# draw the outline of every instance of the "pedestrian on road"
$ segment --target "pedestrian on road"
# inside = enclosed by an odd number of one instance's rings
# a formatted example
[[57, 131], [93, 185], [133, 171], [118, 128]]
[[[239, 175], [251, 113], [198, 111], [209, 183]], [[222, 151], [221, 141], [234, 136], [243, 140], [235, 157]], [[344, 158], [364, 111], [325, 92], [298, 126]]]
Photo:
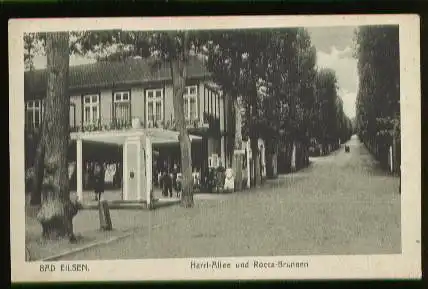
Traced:
[[104, 168], [101, 164], [97, 162], [94, 167], [94, 183], [95, 199], [96, 201], [100, 201], [101, 199], [101, 194], [105, 193], [104, 192], [104, 179], [105, 175], [104, 172]]

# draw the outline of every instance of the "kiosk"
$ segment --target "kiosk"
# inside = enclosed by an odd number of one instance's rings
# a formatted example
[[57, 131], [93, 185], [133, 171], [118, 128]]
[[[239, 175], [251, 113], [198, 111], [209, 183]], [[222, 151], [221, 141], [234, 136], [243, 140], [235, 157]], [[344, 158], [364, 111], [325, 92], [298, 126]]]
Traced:
[[[122, 131], [79, 132], [71, 134], [71, 139], [76, 141], [77, 148], [76, 161], [77, 196], [78, 200], [83, 200], [83, 162], [82, 158], [83, 146], [83, 142], [95, 143], [101, 147], [105, 145], [122, 147], [123, 151], [123, 201], [134, 202], [147, 202], [148, 207], [152, 201], [153, 185], [152, 168], [153, 162], [152, 158], [153, 154], [153, 145], [170, 144], [178, 144], [178, 132], [158, 128], [148, 129], [135, 128], [130, 130]], [[200, 140], [201, 137], [189, 135], [191, 141]]]

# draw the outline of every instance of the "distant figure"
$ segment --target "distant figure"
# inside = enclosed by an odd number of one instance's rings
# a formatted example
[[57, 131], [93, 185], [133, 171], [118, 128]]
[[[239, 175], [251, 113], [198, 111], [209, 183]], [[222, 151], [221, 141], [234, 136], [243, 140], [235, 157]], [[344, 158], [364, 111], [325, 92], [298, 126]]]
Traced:
[[96, 201], [100, 201], [101, 199], [101, 194], [105, 193], [104, 192], [104, 183], [105, 179], [104, 168], [100, 163], [96, 163], [94, 167], [94, 183], [95, 199]]
[[199, 187], [200, 185], [200, 173], [198, 169], [196, 168], [195, 167], [192, 174], [193, 180], [193, 184], [195, 187]]
[[174, 188], [176, 192], [178, 192], [177, 179], [177, 178], [179, 171], [177, 164], [174, 164], [173, 167], [171, 174], [172, 173], [173, 188]]
[[177, 173], [176, 180], [176, 197], [179, 198], [180, 198], [181, 193], [182, 189], [182, 180], [183, 178], [181, 173]]
[[224, 189], [225, 177], [225, 173], [226, 169], [223, 166], [221, 161], [219, 161], [219, 165], [217, 168], [217, 173], [216, 177], [217, 183], [217, 192], [218, 192]]
[[348, 153], [350, 152], [350, 147], [347, 145], [345, 145], [345, 152]]
[[227, 192], [234, 192], [234, 174], [232, 169], [231, 168], [227, 168], [225, 172], [225, 177], [224, 190]]
[[172, 198], [172, 192], [173, 182], [171, 174], [166, 170], [163, 173], [162, 180], [161, 178], [162, 188], [162, 194], [164, 197], [168, 197], [168, 193]]

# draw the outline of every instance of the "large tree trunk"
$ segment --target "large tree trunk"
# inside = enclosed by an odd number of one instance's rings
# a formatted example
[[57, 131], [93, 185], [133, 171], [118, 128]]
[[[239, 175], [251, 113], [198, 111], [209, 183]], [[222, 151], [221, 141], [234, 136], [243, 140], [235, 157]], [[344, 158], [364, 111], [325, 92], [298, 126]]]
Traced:
[[[38, 140], [34, 163], [34, 176], [32, 180], [32, 185], [31, 189], [30, 202], [31, 205], [36, 206], [41, 205], [42, 197], [42, 185], [43, 179], [44, 161], [45, 143], [45, 139], [43, 131], [43, 125], [40, 132], [40, 136]], [[44, 120], [44, 117], [41, 118]]]
[[251, 105], [250, 118], [251, 119], [250, 124], [250, 144], [252, 152], [253, 174], [254, 178], [253, 185], [256, 186], [261, 183], [260, 158], [258, 143], [259, 133], [257, 124], [259, 115], [258, 114], [258, 95], [256, 79], [254, 75], [252, 75], [252, 86], [250, 100]]
[[46, 45], [47, 61], [47, 96], [45, 100], [45, 109], [42, 135], [46, 136], [46, 141], [44, 144], [43, 164], [44, 162], [42, 189], [42, 205], [38, 213], [37, 218], [42, 226], [44, 238], [52, 238], [65, 237], [74, 238], [72, 219], [77, 213], [77, 205], [71, 203], [69, 192], [69, 184], [67, 158], [69, 139], [69, 109], [70, 101], [68, 93], [69, 45], [69, 32], [47, 33]]
[[181, 170], [183, 177], [182, 181], [181, 204], [183, 207], [188, 208], [193, 207], [193, 184], [192, 171], [191, 148], [191, 144], [185, 121], [184, 110], [184, 101], [183, 96], [186, 83], [187, 71], [187, 61], [189, 53], [187, 45], [186, 32], [184, 32], [185, 34], [183, 41], [184, 43], [181, 57], [170, 62], [171, 72], [173, 84], [173, 93], [174, 117], [176, 121], [176, 128], [179, 133], [179, 140], [181, 156]]
[[235, 97], [233, 100], [233, 104], [234, 108], [233, 110], [235, 119], [235, 128], [234, 151], [239, 151], [236, 153], [234, 153], [232, 166], [235, 173], [235, 191], [241, 191], [242, 189], [243, 176], [242, 173], [242, 165], [244, 154], [240, 153], [243, 149], [242, 144], [242, 128], [241, 109], [241, 105], [239, 97]]

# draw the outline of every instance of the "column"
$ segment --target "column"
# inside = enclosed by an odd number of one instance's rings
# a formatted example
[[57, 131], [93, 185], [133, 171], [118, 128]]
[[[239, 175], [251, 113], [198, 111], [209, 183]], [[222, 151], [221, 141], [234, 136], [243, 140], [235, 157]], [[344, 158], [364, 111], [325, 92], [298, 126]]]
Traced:
[[220, 158], [222, 163], [222, 165], [225, 169], [227, 167], [226, 165], [225, 148], [225, 136], [222, 136], [221, 139], [220, 143], [221, 149], [221, 154]]
[[247, 166], [247, 188], [249, 189], [251, 186], [251, 171], [250, 164], [251, 152], [250, 141], [248, 140], [245, 144], [245, 148], [247, 151], [247, 160], [246, 158]]
[[145, 148], [146, 158], [145, 156], [146, 162], [145, 161], [146, 169], [146, 199], [148, 207], [151, 203], [152, 183], [153, 178], [152, 177], [152, 145], [151, 141], [149, 137], [145, 137]]
[[128, 200], [128, 189], [127, 191], [128, 183], [128, 173], [127, 154], [127, 143], [125, 142], [123, 146], [123, 150], [122, 169], [122, 189], [123, 195], [122, 193], [123, 199], [124, 200]]
[[77, 139], [76, 142], [76, 176], [77, 182], [76, 186], [77, 190], [77, 195], [78, 201], [82, 201], [83, 199], [83, 168], [82, 151], [83, 147], [81, 139]]

